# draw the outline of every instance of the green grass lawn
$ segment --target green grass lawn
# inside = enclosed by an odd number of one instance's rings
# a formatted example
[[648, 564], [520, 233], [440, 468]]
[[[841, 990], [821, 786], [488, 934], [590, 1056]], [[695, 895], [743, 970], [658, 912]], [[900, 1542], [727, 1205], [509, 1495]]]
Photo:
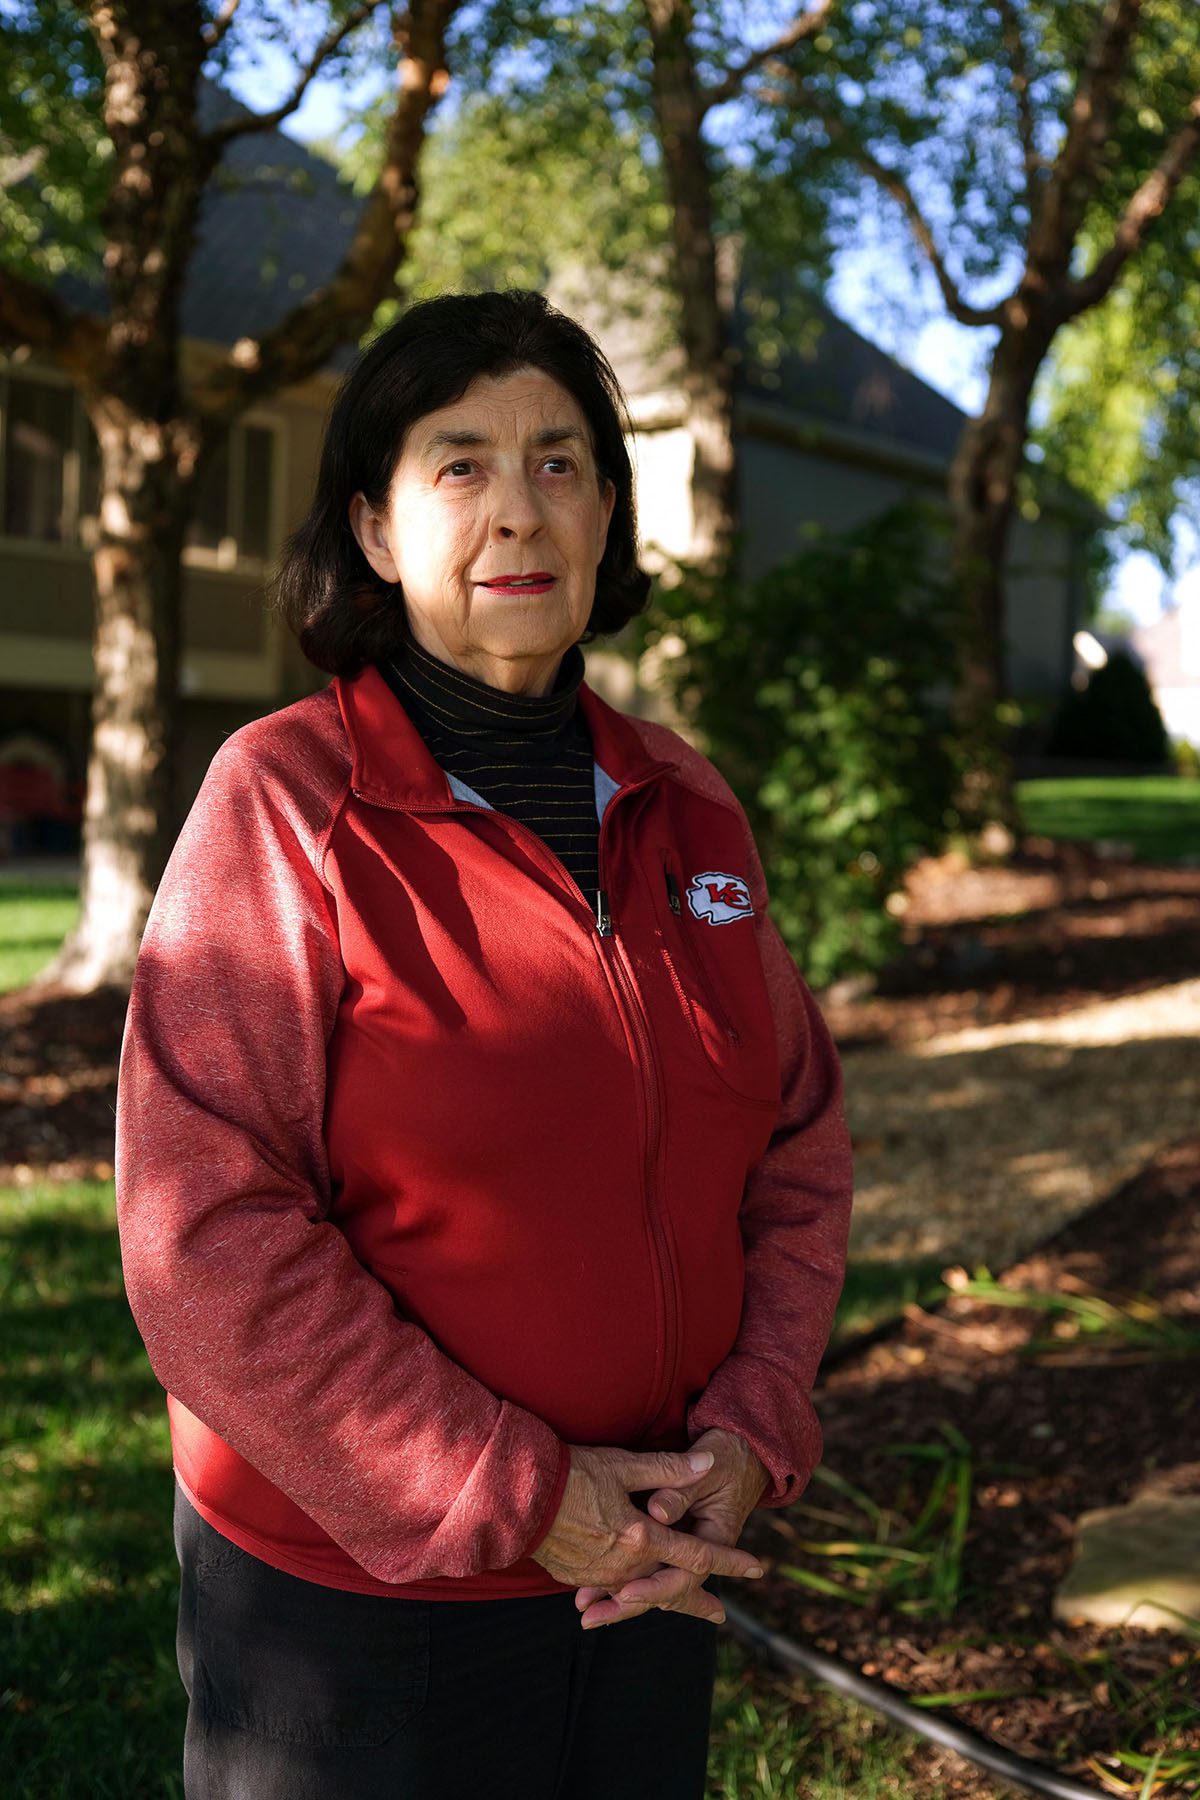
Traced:
[[78, 914], [78, 886], [72, 881], [27, 883], [6, 878], [0, 882], [0, 991], [22, 986], [51, 958]]
[[1129, 843], [1139, 859], [1171, 862], [1187, 856], [1200, 856], [1200, 780], [1168, 777], [1056, 779], [1020, 782], [1016, 799], [1028, 832], [1058, 840], [1089, 841], [1108, 839]]

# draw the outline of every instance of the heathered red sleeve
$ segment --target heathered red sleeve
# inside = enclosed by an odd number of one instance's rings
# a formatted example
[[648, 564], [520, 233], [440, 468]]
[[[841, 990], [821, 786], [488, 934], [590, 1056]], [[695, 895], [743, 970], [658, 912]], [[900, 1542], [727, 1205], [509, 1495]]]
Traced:
[[504, 1568], [538, 1546], [555, 1516], [569, 1469], [569, 1450], [541, 1419], [493, 1394], [396, 1311], [391, 1294], [359, 1261], [330, 1217], [330, 1180], [323, 1135], [327, 1043], [344, 983], [334, 901], [320, 874], [320, 851], [334, 812], [319, 751], [295, 735], [283, 745], [268, 719], [233, 734], [214, 759], [157, 890], [137, 962], [122, 1044], [117, 1105], [117, 1214], [128, 1298], [156, 1376], [165, 1388], [303, 1509], [373, 1577], [397, 1583]]
[[747, 825], [749, 869], [761, 949], [779, 1046], [782, 1076], [780, 1112], [768, 1148], [747, 1179], [740, 1211], [745, 1259], [745, 1285], [740, 1327], [734, 1346], [687, 1413], [691, 1436], [716, 1426], [738, 1434], [752, 1447], [772, 1477], [758, 1505], [785, 1506], [801, 1494], [820, 1458], [822, 1437], [810, 1395], [831, 1328], [843, 1281], [853, 1182], [850, 1137], [843, 1112], [841, 1070], [831, 1034], [766, 909], [767, 893], [760, 862]]

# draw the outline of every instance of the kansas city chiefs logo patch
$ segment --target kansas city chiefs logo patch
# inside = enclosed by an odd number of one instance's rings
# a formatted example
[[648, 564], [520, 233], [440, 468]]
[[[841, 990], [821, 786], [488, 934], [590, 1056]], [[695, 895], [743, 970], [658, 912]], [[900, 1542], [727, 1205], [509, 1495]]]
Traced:
[[695, 917], [712, 925], [718, 925], [753, 916], [753, 903], [746, 882], [740, 877], [723, 872], [708, 871], [694, 876], [688, 886], [687, 893], [689, 907]]

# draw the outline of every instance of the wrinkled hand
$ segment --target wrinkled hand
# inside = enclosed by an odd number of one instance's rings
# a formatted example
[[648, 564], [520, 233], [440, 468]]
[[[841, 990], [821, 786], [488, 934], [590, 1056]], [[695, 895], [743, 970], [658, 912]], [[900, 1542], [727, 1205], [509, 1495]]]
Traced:
[[[768, 1472], [753, 1450], [737, 1435], [715, 1428], [698, 1436], [690, 1452], [711, 1451], [715, 1460], [707, 1473], [692, 1477], [690, 1483], [661, 1487], [648, 1497], [648, 1511], [665, 1524], [674, 1525], [687, 1516], [689, 1528], [697, 1539], [712, 1545], [735, 1545], [747, 1519], [769, 1482]], [[585, 1629], [639, 1616], [650, 1608], [678, 1612], [720, 1623], [725, 1616], [719, 1600], [701, 1587], [704, 1578], [682, 1565], [663, 1562], [653, 1571], [630, 1580], [621, 1586], [592, 1584], [579, 1587], [575, 1600]]]
[[755, 1557], [732, 1546], [733, 1539], [673, 1531], [633, 1505], [630, 1494], [650, 1490], [663, 1505], [662, 1519], [681, 1516], [689, 1501], [676, 1492], [712, 1475], [707, 1461], [718, 1453], [706, 1442], [685, 1452], [632, 1452], [620, 1448], [570, 1446], [571, 1467], [555, 1521], [531, 1556], [564, 1585], [598, 1584], [599, 1592], [613, 1592], [637, 1577], [667, 1566], [698, 1587], [709, 1575], [747, 1576], [758, 1568]]

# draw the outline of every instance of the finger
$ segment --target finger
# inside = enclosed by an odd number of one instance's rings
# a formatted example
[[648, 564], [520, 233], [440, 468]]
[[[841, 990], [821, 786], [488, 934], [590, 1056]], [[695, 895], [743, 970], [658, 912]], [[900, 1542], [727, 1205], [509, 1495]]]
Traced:
[[665, 1487], [671, 1488], [687, 1486], [711, 1469], [715, 1460], [712, 1451], [692, 1451], [686, 1452], [623, 1452], [616, 1457], [616, 1472], [626, 1490], [631, 1493]]
[[683, 1571], [668, 1565], [661, 1565], [657, 1571], [628, 1581], [612, 1593], [612, 1598], [623, 1606], [631, 1606], [643, 1602], [659, 1606], [678, 1600], [690, 1590], [695, 1590], [697, 1586], [695, 1578]]
[[581, 1612], [594, 1602], [610, 1594], [611, 1590], [600, 1586], [586, 1586], [578, 1589], [575, 1598], [575, 1604]]
[[[585, 1629], [624, 1621], [652, 1610], [666, 1611], [699, 1618], [715, 1625], [725, 1622], [725, 1612], [719, 1598], [690, 1580], [667, 1587], [665, 1575], [660, 1590], [662, 1597], [655, 1606], [647, 1598], [635, 1599], [622, 1590], [620, 1594], [607, 1597], [588, 1608], [582, 1616], [581, 1623]], [[648, 1596], [650, 1590], [644, 1585], [659, 1579], [655, 1577], [642, 1577], [638, 1584]]]
[[588, 1630], [601, 1626], [619, 1623], [630, 1618], [635, 1617], [651, 1609], [646, 1603], [638, 1607], [623, 1608], [613, 1597], [606, 1597], [590, 1607], [581, 1617], [581, 1628]]
[[683, 1492], [672, 1490], [660, 1490], [651, 1496], [647, 1503], [647, 1511], [663, 1525], [676, 1525], [689, 1509], [689, 1497]]
[[657, 1526], [645, 1515], [636, 1515], [640, 1524], [636, 1527], [638, 1552], [685, 1570], [703, 1580], [710, 1575], [755, 1579], [761, 1578], [763, 1571], [756, 1557], [751, 1553], [733, 1546]]

